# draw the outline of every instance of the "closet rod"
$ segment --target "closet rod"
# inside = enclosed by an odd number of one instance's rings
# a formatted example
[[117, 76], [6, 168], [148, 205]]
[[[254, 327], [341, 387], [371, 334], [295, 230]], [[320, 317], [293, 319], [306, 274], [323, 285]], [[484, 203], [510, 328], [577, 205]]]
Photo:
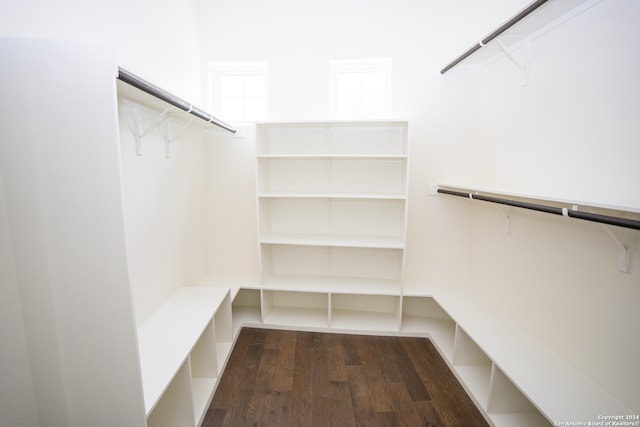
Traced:
[[437, 192], [441, 194], [446, 194], [476, 200], [484, 201], [522, 208], [536, 211], [574, 218], [632, 229], [640, 230], [640, 221], [636, 220], [586, 212], [544, 205], [485, 196], [476, 194], [449, 190], [438, 188]]
[[506, 22], [466, 51], [446, 66], [440, 71], [441, 75], [445, 73], [494, 39], [541, 6], [549, 0], [536, 0]]
[[176, 96], [156, 86], [128, 71], [118, 66], [118, 74], [117, 78], [122, 81], [172, 105], [193, 115], [207, 122], [236, 134], [236, 129], [228, 124], [220, 120]]

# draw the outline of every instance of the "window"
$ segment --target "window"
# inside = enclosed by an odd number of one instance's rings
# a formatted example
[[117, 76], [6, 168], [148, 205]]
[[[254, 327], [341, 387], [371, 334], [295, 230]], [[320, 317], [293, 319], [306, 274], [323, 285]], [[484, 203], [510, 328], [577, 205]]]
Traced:
[[390, 57], [380, 59], [351, 60], [343, 61], [331, 61], [330, 65], [331, 81], [331, 107], [333, 115], [339, 118], [382, 118], [389, 115], [391, 84], [391, 67], [392, 63]]
[[268, 63], [210, 63], [210, 85], [212, 89], [212, 108], [219, 117], [224, 120], [239, 122], [267, 120], [268, 68]]

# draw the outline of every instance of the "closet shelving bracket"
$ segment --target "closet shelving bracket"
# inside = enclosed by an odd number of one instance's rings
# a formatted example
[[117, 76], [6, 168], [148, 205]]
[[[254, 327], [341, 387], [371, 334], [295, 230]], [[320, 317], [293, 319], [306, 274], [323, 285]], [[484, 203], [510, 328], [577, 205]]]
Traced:
[[503, 41], [503, 37], [498, 37], [496, 40], [497, 44], [506, 56], [518, 69], [522, 71], [523, 75], [521, 86], [525, 86], [528, 84], [529, 76], [530, 52], [530, 43], [528, 39], [524, 39], [522, 46], [524, 50], [524, 57], [521, 63], [515, 56], [514, 51], [507, 46]]
[[141, 113], [141, 108], [138, 104], [133, 104], [133, 112], [134, 126], [132, 130], [134, 135], [136, 155], [140, 156], [143, 155], [143, 148], [142, 139], [154, 129], [159, 128], [162, 134], [165, 144], [165, 155], [168, 160], [171, 156], [171, 144], [176, 141], [188, 130], [194, 120], [192, 118], [185, 123], [176, 131], [172, 129], [172, 117], [169, 109], [165, 109], [154, 118], [149, 125], [145, 127], [143, 121]]
[[[612, 230], [610, 226], [601, 223], [600, 225], [605, 232], [612, 240], [619, 250], [618, 263], [618, 271], [625, 273], [629, 273], [629, 262], [631, 247], [631, 240], [632, 234], [630, 230], [623, 230], [623, 235], [622, 239]], [[595, 213], [593, 209], [589, 209], [589, 213]], [[578, 207], [574, 205], [573, 210], [577, 211]]]

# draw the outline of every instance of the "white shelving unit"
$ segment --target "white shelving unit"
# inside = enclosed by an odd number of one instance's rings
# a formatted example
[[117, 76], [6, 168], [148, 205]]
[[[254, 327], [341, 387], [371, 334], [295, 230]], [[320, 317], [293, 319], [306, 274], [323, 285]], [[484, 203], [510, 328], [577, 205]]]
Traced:
[[408, 163], [408, 123], [400, 121], [367, 121], [359, 122], [258, 123], [257, 128], [257, 170], [258, 220], [262, 282], [262, 321], [267, 324], [286, 324], [320, 328], [398, 330], [399, 324], [406, 228]]
[[148, 427], [167, 426], [199, 426], [211, 401], [218, 378], [230, 353], [233, 342], [231, 300], [228, 288], [198, 287], [183, 287], [176, 292], [150, 317], [138, 329], [138, 341], [145, 407]]

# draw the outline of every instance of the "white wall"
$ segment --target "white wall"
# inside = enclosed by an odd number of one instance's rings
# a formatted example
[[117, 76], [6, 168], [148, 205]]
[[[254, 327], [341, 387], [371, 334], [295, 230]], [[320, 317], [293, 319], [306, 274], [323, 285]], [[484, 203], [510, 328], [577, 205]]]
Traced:
[[[7, 62], [0, 70], [1, 93], [5, 101], [0, 106], [3, 125], [0, 129], [0, 164], [13, 261], [22, 319], [39, 425], [62, 426], [83, 426], [144, 425], [145, 416], [132, 306], [130, 295], [123, 218], [114, 85], [115, 65], [110, 44], [105, 42], [32, 40], [0, 40], [0, 56]], [[14, 356], [25, 354], [17, 328], [10, 351]], [[28, 399], [17, 409], [18, 413], [33, 409]], [[29, 381], [28, 373], [23, 371], [22, 385]]]
[[64, 0], [58, 1], [36, 0], [4, 1], [0, 18], [0, 37], [106, 38], [112, 41], [117, 52], [118, 64], [147, 80], [170, 91], [194, 104], [201, 105], [200, 52], [196, 20], [196, 0], [180, 1], [126, 0], [100, 1]]
[[32, 379], [26, 340], [11, 240], [2, 182], [2, 174], [0, 174], [0, 343], [0, 376], [3, 380], [0, 389], [0, 425], [20, 427], [33, 427], [38, 426], [38, 421]]
[[136, 155], [134, 132], [134, 107], [139, 109], [143, 130], [149, 129], [157, 119], [161, 112], [139, 107], [120, 96], [119, 112], [124, 208], [127, 239], [127, 252], [132, 293], [138, 325], [160, 306], [178, 287], [196, 284], [207, 272], [207, 198], [206, 153], [200, 129], [193, 126], [184, 131], [187, 121], [180, 119], [170, 119], [171, 133], [178, 137], [171, 145], [170, 158], [166, 158], [165, 140], [163, 124], [150, 129], [142, 139], [143, 155]]

